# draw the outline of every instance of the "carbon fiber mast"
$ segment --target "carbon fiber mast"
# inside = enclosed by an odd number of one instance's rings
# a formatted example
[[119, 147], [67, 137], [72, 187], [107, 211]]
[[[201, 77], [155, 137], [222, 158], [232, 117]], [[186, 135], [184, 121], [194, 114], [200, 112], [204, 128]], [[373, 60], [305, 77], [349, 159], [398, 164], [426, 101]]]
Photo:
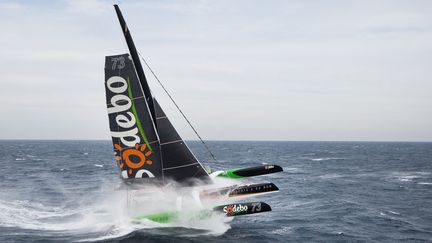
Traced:
[[114, 7], [125, 38], [134, 65], [145, 96], [154, 124], [157, 128], [157, 126], [155, 111], [153, 99], [148, 83], [141, 64], [138, 53], [129, 30], [118, 5], [114, 3]]

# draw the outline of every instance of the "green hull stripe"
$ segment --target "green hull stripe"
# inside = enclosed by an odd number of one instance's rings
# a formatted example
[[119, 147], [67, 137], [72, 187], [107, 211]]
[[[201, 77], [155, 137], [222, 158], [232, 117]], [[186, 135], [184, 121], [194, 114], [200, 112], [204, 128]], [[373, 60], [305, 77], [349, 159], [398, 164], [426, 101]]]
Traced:
[[234, 178], [236, 179], [243, 178], [245, 177], [237, 175], [234, 172], [239, 169], [229, 169], [231, 170], [227, 170], [223, 173], [217, 176], [221, 177]]
[[[141, 216], [133, 218], [133, 221], [138, 222], [139, 222], [146, 219], [152, 221], [160, 223], [168, 223], [173, 222], [179, 219], [180, 215], [180, 213], [176, 211], [172, 211], [170, 212], [163, 212], [149, 215]], [[195, 212], [192, 212], [186, 216], [188, 220], [202, 220], [210, 218], [212, 214], [212, 210], [204, 210], [206, 209]], [[184, 213], [183, 216], [185, 216]]]
[[142, 125], [137, 113], [134, 103], [133, 99], [132, 92], [130, 84], [130, 81], [128, 77], [127, 81], [128, 85], [128, 95], [131, 100], [132, 104], [131, 108], [136, 120], [138, 129], [140, 133], [143, 138], [145, 143], [151, 152], [152, 151], [153, 151], [150, 145], [142, 127]]
[[178, 213], [176, 212], [163, 212], [161, 213], [155, 214], [138, 217], [135, 217], [134, 220], [138, 221], [146, 219], [149, 220], [156, 222], [163, 223], [167, 223], [173, 221], [178, 217]]

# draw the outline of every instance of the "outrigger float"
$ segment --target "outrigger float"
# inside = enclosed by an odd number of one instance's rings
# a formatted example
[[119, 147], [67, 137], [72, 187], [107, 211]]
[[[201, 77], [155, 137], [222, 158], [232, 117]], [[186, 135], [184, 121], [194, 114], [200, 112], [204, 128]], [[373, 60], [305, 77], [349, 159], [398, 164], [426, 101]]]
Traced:
[[[238, 184], [215, 189], [213, 181], [221, 178], [238, 179], [281, 172], [282, 168], [277, 165], [262, 165], [246, 168], [232, 169], [210, 173], [206, 170], [194, 155], [180, 136], [155, 98], [152, 94], [131, 35], [118, 5], [114, 5], [117, 16], [128, 47], [129, 53], [107, 56], [105, 60], [105, 79], [106, 101], [115, 157], [125, 186], [132, 189], [140, 190], [140, 185], [152, 185], [162, 188], [174, 184], [178, 187], [185, 188], [192, 187], [199, 191], [193, 196], [202, 207], [191, 213], [195, 218], [207, 217], [214, 213], [224, 215], [228, 217], [253, 214], [271, 211], [271, 207], [264, 202], [230, 203], [206, 208], [202, 202], [211, 200], [228, 202], [235, 198], [258, 195], [278, 191], [277, 186], [271, 183]], [[182, 210], [181, 205], [177, 210], [156, 212], [150, 214], [133, 216], [132, 221], [137, 222], [148, 220], [160, 223], [167, 223], [177, 220]]]

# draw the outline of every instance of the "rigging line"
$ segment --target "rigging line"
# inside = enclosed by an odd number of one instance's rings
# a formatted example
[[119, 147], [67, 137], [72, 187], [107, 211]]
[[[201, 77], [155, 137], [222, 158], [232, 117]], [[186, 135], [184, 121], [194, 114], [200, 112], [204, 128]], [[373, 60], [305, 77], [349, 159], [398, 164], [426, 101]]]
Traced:
[[207, 145], [198, 133], [197, 131], [183, 112], [177, 104], [173, 98], [159, 79], [153, 70], [138, 50], [137, 52], [140, 57], [152, 74], [163, 89], [164, 91], [176, 107], [186, 121], [192, 129], [199, 139], [206, 149], [209, 154], [210, 154], [212, 158], [215, 162], [219, 162], [218, 161], [215, 156]]

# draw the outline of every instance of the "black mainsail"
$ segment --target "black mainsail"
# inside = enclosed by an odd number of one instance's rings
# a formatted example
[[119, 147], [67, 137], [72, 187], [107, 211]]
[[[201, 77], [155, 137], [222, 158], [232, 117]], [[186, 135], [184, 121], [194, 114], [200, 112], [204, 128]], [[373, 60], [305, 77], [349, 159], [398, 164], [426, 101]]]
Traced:
[[118, 6], [114, 5], [121, 26], [129, 49], [130, 54], [107, 56], [105, 64], [105, 83], [108, 113], [114, 150], [123, 179], [140, 178], [153, 178], [164, 181], [173, 180], [179, 182], [186, 182], [194, 180], [206, 181], [209, 177], [202, 165], [193, 154], [179, 135], [156, 100], [152, 95], [129, 30]]
[[133, 64], [128, 53], [123, 55], [107, 56], [105, 63], [105, 77], [106, 101], [111, 133], [116, 159], [121, 170], [123, 178], [163, 177], [160, 153], [160, 145], [158, 135], [151, 116], [149, 106], [145, 98]]

